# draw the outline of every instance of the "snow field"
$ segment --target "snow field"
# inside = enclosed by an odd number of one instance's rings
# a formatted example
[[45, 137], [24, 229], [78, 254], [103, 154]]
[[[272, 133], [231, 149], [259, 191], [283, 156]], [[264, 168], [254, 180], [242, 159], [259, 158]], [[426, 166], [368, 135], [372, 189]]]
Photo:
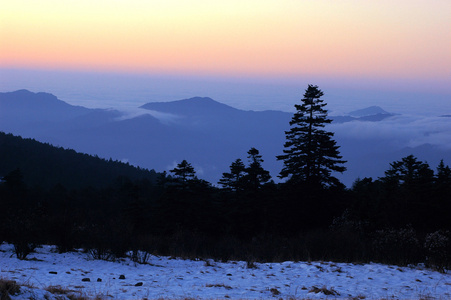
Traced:
[[78, 251], [58, 254], [53, 246], [42, 246], [24, 260], [17, 260], [11, 244], [1, 244], [0, 249], [0, 278], [14, 281], [30, 286], [22, 288], [22, 293], [11, 299], [27, 299], [32, 296], [36, 299], [65, 299], [62, 295], [55, 296], [44, 290], [50, 286], [57, 286], [73, 291], [73, 294], [106, 299], [175, 299], [187, 298], [208, 299], [290, 299], [353, 299], [451, 299], [451, 274], [443, 274], [419, 267], [399, 267], [372, 263], [368, 264], [355, 264], [324, 262], [305, 262], [255, 263], [256, 268], [248, 268], [247, 262], [237, 261], [224, 263], [212, 261], [172, 259], [168, 257], [151, 256], [148, 264], [136, 264], [127, 258], [114, 262], [90, 259], [88, 254]]

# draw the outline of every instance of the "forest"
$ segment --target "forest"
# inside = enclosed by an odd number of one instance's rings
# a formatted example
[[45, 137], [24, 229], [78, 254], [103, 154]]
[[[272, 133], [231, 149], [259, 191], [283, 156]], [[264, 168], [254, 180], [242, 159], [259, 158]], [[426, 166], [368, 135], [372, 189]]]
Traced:
[[184, 159], [167, 174], [139, 168], [117, 161], [107, 160], [0, 132], [0, 240], [14, 244], [17, 257], [24, 259], [39, 244], [55, 244], [61, 253], [81, 247], [94, 258], [113, 260], [131, 253], [137, 262], [144, 261], [140, 250], [159, 255], [190, 258], [211, 258], [219, 260], [272, 261], [328, 260], [346, 262], [378, 262], [402, 265], [423, 263], [430, 267], [443, 271], [451, 267], [451, 170], [443, 161], [437, 166], [430, 166], [412, 155], [401, 158], [387, 166], [384, 176], [379, 178], [358, 178], [349, 189], [334, 177], [334, 172], [346, 172], [346, 161], [341, 155], [332, 133], [324, 130], [330, 121], [318, 87], [309, 85], [290, 123], [283, 152], [277, 159], [283, 161], [284, 166], [279, 175], [281, 182], [276, 184], [263, 166], [264, 159], [256, 148], [248, 149], [246, 162], [237, 158], [224, 173], [220, 181], [214, 184], [200, 179], [192, 165]]

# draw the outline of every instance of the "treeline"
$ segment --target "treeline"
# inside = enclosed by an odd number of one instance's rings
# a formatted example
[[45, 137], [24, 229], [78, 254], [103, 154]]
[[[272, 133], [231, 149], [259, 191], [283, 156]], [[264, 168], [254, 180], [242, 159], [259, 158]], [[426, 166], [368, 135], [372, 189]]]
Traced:
[[[322, 93], [316, 86], [309, 86], [292, 120], [283, 155], [277, 157], [285, 163], [279, 177], [287, 180], [276, 185], [262, 165], [263, 159], [256, 147], [250, 149], [245, 160], [235, 159], [216, 186], [196, 176], [196, 171], [190, 163], [184, 160], [168, 173], [150, 173], [156, 177], [147, 178], [148, 171], [136, 169], [135, 177], [119, 176], [104, 185], [104, 178], [97, 184], [76, 188], [69, 188], [63, 184], [56, 184], [49, 188], [24, 183], [26, 172], [12, 166], [0, 184], [0, 241], [13, 242], [18, 257], [25, 258], [37, 244], [55, 244], [61, 252], [82, 247], [95, 258], [110, 259], [129, 255], [138, 262], [146, 262], [146, 253], [194, 258], [235, 259], [254, 261], [308, 260], [327, 260], [357, 262], [375, 261], [398, 264], [423, 263], [443, 271], [451, 266], [451, 217], [451, 170], [442, 161], [435, 171], [427, 164], [410, 155], [389, 165], [384, 177], [357, 179], [349, 190], [333, 176], [333, 172], [343, 172], [345, 162], [340, 155], [333, 134], [324, 130], [324, 125], [330, 122], [321, 99]], [[29, 140], [19, 140], [17, 151], [21, 151], [20, 142], [33, 143]], [[85, 159], [77, 161], [77, 167], [83, 168]], [[97, 175], [108, 171], [96, 169]], [[94, 158], [86, 156], [86, 161], [91, 162]], [[65, 172], [71, 173], [72, 169], [64, 168]]]
[[32, 188], [25, 186], [20, 170], [15, 170], [6, 175], [0, 186], [1, 213], [0, 224], [0, 240], [14, 243], [17, 247], [18, 256], [25, 257], [37, 244], [55, 244], [61, 252], [81, 247], [87, 249], [94, 257], [109, 259], [125, 256], [128, 251], [146, 250], [150, 253], [175, 256], [212, 258], [224, 260], [237, 259], [266, 261], [283, 260], [332, 260], [356, 262], [373, 261], [403, 264], [424, 262], [442, 269], [450, 267], [450, 252], [451, 172], [442, 162], [435, 172], [411, 155], [391, 164], [384, 177], [374, 180], [367, 178], [357, 180], [349, 190], [342, 187], [319, 188], [308, 186], [293, 186], [287, 183], [277, 184], [270, 181], [257, 183], [251, 179], [252, 159], [244, 168], [239, 188], [230, 188], [227, 184], [220, 188], [196, 177], [195, 171], [188, 162], [182, 162], [171, 172], [172, 176], [161, 174], [156, 183], [144, 179], [133, 181], [125, 177], [118, 177], [108, 188], [92, 187], [69, 190], [59, 184], [50, 189]]
[[38, 186], [45, 189], [53, 187], [58, 183], [70, 189], [90, 186], [97, 187], [105, 187], [109, 185], [119, 176], [126, 176], [133, 180], [138, 179], [146, 179], [154, 183], [158, 175], [154, 170], [149, 170], [138, 168], [122, 162], [102, 159], [98, 157], [80, 153], [70, 149], [65, 149], [61, 147], [55, 147], [49, 144], [38, 142], [33, 139], [27, 139], [0, 132], [0, 175], [4, 175], [13, 170], [19, 168], [24, 176], [23, 180], [29, 187]]

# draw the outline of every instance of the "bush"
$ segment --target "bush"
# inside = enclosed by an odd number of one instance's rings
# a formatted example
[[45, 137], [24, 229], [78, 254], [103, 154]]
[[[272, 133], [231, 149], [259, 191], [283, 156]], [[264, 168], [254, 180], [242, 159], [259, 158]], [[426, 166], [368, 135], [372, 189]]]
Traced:
[[24, 240], [17, 240], [13, 242], [14, 247], [14, 251], [18, 259], [23, 260], [25, 260], [28, 255], [29, 254], [33, 252], [37, 246], [38, 245], [34, 243], [30, 243]]
[[114, 254], [110, 251], [110, 249], [102, 247], [103, 246], [98, 246], [88, 249], [88, 253], [92, 259], [100, 260], [113, 261], [115, 258]]
[[136, 263], [143, 264], [148, 264], [149, 261], [151, 257], [151, 255], [149, 252], [138, 250], [132, 250], [131, 253], [131, 260]]
[[66, 215], [57, 215], [47, 221], [47, 226], [46, 230], [49, 236], [51, 242], [57, 247], [58, 253], [64, 253], [70, 251], [75, 247], [77, 239], [77, 233], [75, 223], [70, 216]]
[[300, 257], [301, 260], [329, 260], [345, 262], [365, 261], [368, 260], [368, 240], [356, 230], [346, 227], [338, 227], [340, 228], [328, 229], [324, 229], [312, 230], [303, 234], [301, 238], [303, 250]]
[[314, 294], [322, 293], [325, 295], [340, 296], [340, 292], [339, 294], [332, 286], [329, 290], [326, 286], [319, 288], [315, 286], [311, 286], [313, 287], [309, 290], [309, 293], [316, 293]]
[[406, 265], [412, 263], [417, 263], [422, 262], [424, 257], [422, 248], [417, 237], [415, 230], [410, 227], [406, 227], [408, 228], [377, 230], [373, 244], [376, 257], [381, 262], [400, 265]]
[[15, 295], [19, 293], [20, 291], [20, 286], [16, 283], [17, 282], [12, 280], [0, 279], [0, 300], [9, 300], [11, 299], [10, 295]]
[[8, 241], [14, 245], [14, 251], [18, 259], [24, 260], [38, 246], [42, 233], [39, 222], [37, 222], [36, 214], [27, 211], [24, 213], [18, 209], [15, 213], [10, 215], [6, 220], [6, 227], [9, 232], [10, 236]]
[[446, 269], [451, 267], [451, 243], [450, 232], [448, 231], [439, 230], [439, 231], [434, 232], [426, 235], [424, 246], [427, 255], [426, 259], [426, 263], [428, 267], [436, 268], [439, 272], [445, 272]]
[[85, 233], [84, 239], [86, 244], [85, 248], [87, 248], [90, 255], [93, 259], [109, 260], [113, 260], [117, 258], [126, 257], [126, 253], [130, 250], [131, 236], [127, 226], [122, 223], [114, 224], [110, 221], [109, 223], [93, 224], [83, 229], [83, 233]]

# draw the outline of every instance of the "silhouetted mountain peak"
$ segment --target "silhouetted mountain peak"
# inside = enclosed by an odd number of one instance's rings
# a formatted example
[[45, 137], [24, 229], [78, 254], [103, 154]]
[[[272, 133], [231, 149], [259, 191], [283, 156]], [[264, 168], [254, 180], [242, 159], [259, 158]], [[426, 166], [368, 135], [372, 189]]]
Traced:
[[231, 107], [224, 104], [218, 102], [208, 97], [194, 97], [186, 99], [181, 100], [166, 102], [152, 102], [142, 105], [141, 108], [163, 112], [167, 113], [180, 114], [208, 114], [220, 112], [235, 111], [239, 111], [236, 109]]
[[4, 123], [15, 123], [21, 120], [28, 122], [42, 121], [49, 122], [66, 120], [88, 114], [92, 110], [79, 106], [73, 106], [59, 99], [53, 94], [41, 92], [36, 93], [23, 89], [17, 91], [0, 93], [0, 117]]
[[13, 100], [18, 101], [25, 101], [45, 100], [49, 101], [50, 100], [58, 100], [57, 97], [49, 93], [41, 92], [35, 93], [25, 89], [15, 91], [11, 92], [0, 93], [0, 100], [7, 101]]
[[26, 89], [21, 89], [16, 91], [11, 92], [9, 93], [14, 93], [18, 94], [27, 95], [36, 94]]
[[4, 106], [5, 105], [11, 108], [18, 108], [23, 109], [27, 107], [31, 108], [32, 107], [46, 108], [50, 107], [55, 108], [63, 108], [73, 107], [78, 109], [82, 107], [73, 106], [63, 101], [58, 99], [55, 95], [49, 93], [41, 92], [35, 93], [25, 89], [21, 89], [13, 92], [0, 93], [0, 105]]
[[373, 106], [353, 111], [348, 114], [349, 115], [355, 117], [364, 117], [378, 115], [390, 115], [390, 113], [382, 109], [381, 107], [377, 106]]
[[184, 101], [194, 103], [192, 102], [203, 103], [220, 103], [208, 97], [203, 97], [195, 96], [197, 97], [187, 98], [189, 99], [179, 100], [180, 101]]
[[362, 109], [353, 111], [344, 116], [330, 116], [334, 123], [343, 123], [355, 121], [363, 121], [376, 122], [381, 121], [394, 115], [394, 114], [388, 112], [384, 110], [378, 106], [372, 106]]

